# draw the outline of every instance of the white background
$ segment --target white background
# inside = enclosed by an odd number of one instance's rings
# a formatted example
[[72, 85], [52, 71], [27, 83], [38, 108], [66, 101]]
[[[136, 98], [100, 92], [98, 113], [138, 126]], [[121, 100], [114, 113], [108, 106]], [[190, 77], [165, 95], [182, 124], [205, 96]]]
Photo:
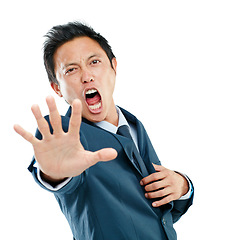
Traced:
[[30, 110], [31, 104], [38, 103], [44, 114], [48, 114], [44, 98], [50, 94], [56, 97], [61, 114], [65, 114], [67, 106], [50, 88], [42, 60], [42, 50], [43, 36], [53, 25], [62, 24], [75, 20], [83, 20], [108, 39], [118, 60], [118, 69], [115, 102], [135, 114], [144, 124], [164, 166], [187, 174], [193, 181], [195, 188], [195, 197], [194, 204], [186, 215], [175, 225], [179, 240], [226, 239], [239, 239], [239, 192], [240, 126], [240, 10], [239, 1], [226, 0], [176, 1], [129, 1], [92, 0], [88, 1], [35, 1], [18, 0], [2, 2], [0, 16], [1, 42], [0, 46], [1, 106], [1, 154], [0, 183], [1, 195], [0, 200], [1, 224], [0, 239], [20, 239], [29, 240], [56, 239], [61, 240], [72, 239], [70, 229], [52, 194], [45, 191], [36, 184], [26, 169], [32, 157], [33, 152], [32, 147], [13, 131], [12, 125], [17, 122], [34, 134], [36, 125]]

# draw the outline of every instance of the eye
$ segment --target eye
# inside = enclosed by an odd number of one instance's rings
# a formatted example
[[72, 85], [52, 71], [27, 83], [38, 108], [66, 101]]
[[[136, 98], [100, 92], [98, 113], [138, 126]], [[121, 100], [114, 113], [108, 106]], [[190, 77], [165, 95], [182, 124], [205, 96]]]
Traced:
[[74, 72], [74, 70], [75, 72], [77, 68], [73, 67], [71, 68], [69, 68], [65, 73], [65, 75], [69, 75], [69, 74]]
[[93, 60], [91, 63], [91, 65], [94, 65], [100, 63], [100, 61], [98, 60]]

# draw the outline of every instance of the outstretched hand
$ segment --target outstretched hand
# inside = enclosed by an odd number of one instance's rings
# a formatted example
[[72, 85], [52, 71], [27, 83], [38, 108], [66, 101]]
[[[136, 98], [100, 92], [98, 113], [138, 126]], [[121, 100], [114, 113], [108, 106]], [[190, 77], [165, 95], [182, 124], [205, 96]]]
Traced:
[[100, 161], [107, 161], [115, 159], [117, 156], [117, 151], [111, 148], [107, 148], [94, 152], [86, 151], [81, 144], [79, 130], [80, 132], [82, 105], [79, 99], [74, 99], [72, 106], [72, 113], [69, 124], [69, 129], [67, 133], [63, 132], [61, 118], [58, 112], [54, 98], [50, 96], [46, 99], [49, 110], [50, 121], [53, 129], [53, 134], [51, 134], [48, 122], [46, 120], [42, 115], [38, 105], [32, 105], [32, 111], [38, 124], [38, 128], [42, 135], [42, 140], [39, 140], [31, 134], [18, 125], [14, 125], [14, 130], [26, 140], [31, 143], [34, 149], [35, 158], [39, 165], [41, 170], [48, 179], [52, 181], [59, 181], [67, 177], [73, 177], [78, 175], [95, 164]]

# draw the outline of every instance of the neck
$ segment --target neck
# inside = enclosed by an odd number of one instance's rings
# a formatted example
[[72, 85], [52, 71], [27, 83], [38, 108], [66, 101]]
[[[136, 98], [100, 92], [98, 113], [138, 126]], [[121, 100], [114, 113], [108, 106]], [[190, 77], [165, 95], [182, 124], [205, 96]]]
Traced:
[[108, 113], [108, 114], [104, 120], [105, 121], [106, 121], [112, 124], [117, 127], [118, 125], [119, 118], [118, 115], [115, 104], [113, 103], [115, 102], [113, 102]]

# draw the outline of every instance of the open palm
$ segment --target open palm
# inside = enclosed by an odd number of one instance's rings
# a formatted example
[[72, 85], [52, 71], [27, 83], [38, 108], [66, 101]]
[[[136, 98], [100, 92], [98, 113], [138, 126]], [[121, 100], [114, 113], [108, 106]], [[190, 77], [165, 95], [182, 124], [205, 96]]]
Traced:
[[46, 120], [42, 115], [38, 105], [32, 105], [32, 111], [38, 124], [38, 128], [42, 135], [42, 140], [38, 139], [18, 125], [14, 126], [15, 131], [26, 140], [31, 143], [34, 149], [35, 158], [38, 163], [43, 174], [48, 178], [55, 181], [58, 181], [67, 177], [73, 177], [78, 175], [91, 166], [100, 161], [108, 161], [116, 158], [117, 154], [116, 150], [110, 148], [102, 149], [95, 152], [85, 151], [80, 141], [80, 134], [79, 134], [81, 122], [81, 114], [82, 108], [81, 101], [77, 99], [74, 100], [72, 106], [72, 113], [69, 124], [69, 130], [65, 133], [62, 128], [61, 117], [58, 112], [54, 98], [50, 96], [46, 99], [49, 110], [50, 121], [53, 129], [53, 134], [51, 134], [48, 122]]

